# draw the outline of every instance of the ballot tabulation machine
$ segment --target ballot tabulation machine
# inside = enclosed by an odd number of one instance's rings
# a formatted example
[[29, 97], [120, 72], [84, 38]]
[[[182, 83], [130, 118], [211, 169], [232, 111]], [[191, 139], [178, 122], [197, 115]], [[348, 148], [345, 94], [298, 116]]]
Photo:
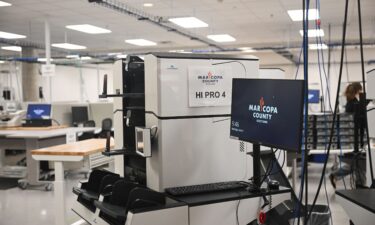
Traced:
[[[267, 201], [267, 210], [285, 200], [290, 198], [290, 189], [281, 187], [276, 190], [251, 191], [248, 186], [223, 192], [217, 191], [212, 192], [174, 195], [173, 191], [189, 190], [193, 187], [210, 187], [204, 184], [211, 184], [237, 182], [246, 182], [252, 177], [253, 159], [248, 153], [252, 151], [252, 145], [230, 138], [232, 90], [232, 78], [259, 78], [259, 61], [256, 57], [210, 54], [151, 53], [143, 59], [135, 56], [116, 62], [114, 66], [114, 93], [103, 92], [102, 97], [114, 97], [114, 108], [115, 150], [102, 153], [115, 158], [115, 171], [127, 180], [145, 186], [151, 190], [164, 194], [165, 200], [163, 204], [158, 206], [126, 211], [126, 215], [119, 224], [134, 225], [223, 225], [248, 224], [258, 217], [259, 211]], [[73, 210], [91, 224], [118, 224], [102, 216], [104, 212], [94, 207], [89, 210], [81, 208], [76, 204]], [[97, 207], [103, 207], [98, 202]], [[106, 213], [111, 214], [110, 209]]]

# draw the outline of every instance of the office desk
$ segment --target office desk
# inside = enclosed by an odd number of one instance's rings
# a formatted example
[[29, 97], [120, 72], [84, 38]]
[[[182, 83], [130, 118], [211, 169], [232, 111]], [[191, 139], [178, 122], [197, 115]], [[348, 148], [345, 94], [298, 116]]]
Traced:
[[[34, 150], [31, 152], [32, 156], [35, 160], [43, 160], [50, 161], [54, 162], [55, 174], [54, 190], [55, 202], [55, 225], [65, 225], [65, 216], [66, 208], [65, 204], [64, 181], [64, 162], [75, 162], [82, 161], [86, 157], [92, 154], [99, 153], [105, 149], [106, 143], [106, 139], [90, 139], [82, 141], [40, 149]], [[112, 140], [111, 147], [114, 147], [114, 142]]]
[[36, 127], [38, 128], [23, 127], [3, 129], [0, 130], [0, 168], [4, 166], [3, 161], [5, 151], [3, 150], [7, 149], [26, 150], [27, 174], [27, 178], [19, 181], [20, 187], [25, 188], [29, 185], [35, 185], [48, 184], [49, 182], [39, 180], [39, 163], [34, 160], [31, 155], [31, 150], [72, 142], [76, 140], [77, 133], [84, 132], [93, 132], [97, 129], [95, 127], [91, 128], [86, 127], [72, 128], [64, 128], [59, 126], [57, 127]]
[[355, 225], [371, 225], [375, 223], [375, 189], [358, 189], [356, 190], [346, 190], [336, 191], [336, 198], [339, 203], [344, 209], [351, 220]]

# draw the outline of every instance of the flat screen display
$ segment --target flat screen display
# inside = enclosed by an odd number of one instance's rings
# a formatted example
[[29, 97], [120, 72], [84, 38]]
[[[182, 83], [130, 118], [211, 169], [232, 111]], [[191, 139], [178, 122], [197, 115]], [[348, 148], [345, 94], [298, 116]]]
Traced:
[[72, 120], [73, 124], [77, 124], [87, 122], [89, 120], [88, 115], [88, 108], [84, 106], [80, 107], [80, 106], [76, 107], [72, 107]]
[[286, 80], [264, 79], [233, 79], [232, 96], [230, 137], [232, 138], [256, 144], [292, 151], [300, 151], [302, 130], [303, 112], [304, 80]]
[[310, 90], [312, 89], [308, 90], [308, 99], [309, 103], [313, 104], [317, 104], [320, 103], [320, 90]]
[[27, 119], [50, 119], [51, 115], [51, 105], [49, 104], [29, 104], [27, 110]]

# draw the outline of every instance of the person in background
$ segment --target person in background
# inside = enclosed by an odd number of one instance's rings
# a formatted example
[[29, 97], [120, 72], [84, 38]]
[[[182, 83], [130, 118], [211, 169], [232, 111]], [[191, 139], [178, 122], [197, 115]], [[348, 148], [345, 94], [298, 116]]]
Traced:
[[[344, 93], [346, 98], [347, 102], [345, 106], [345, 112], [354, 114], [354, 120], [357, 125], [358, 133], [360, 137], [358, 145], [363, 148], [364, 142], [363, 138], [364, 136], [364, 132], [366, 124], [365, 117], [366, 110], [366, 106], [361, 107], [361, 95], [363, 92], [363, 87], [359, 82], [355, 82], [348, 85]], [[357, 164], [356, 162], [358, 157], [352, 153], [344, 154], [343, 161], [347, 162], [340, 168], [332, 172], [329, 177], [333, 187], [336, 188], [336, 182], [338, 178], [343, 178], [353, 172], [353, 164]], [[362, 171], [359, 171], [359, 168], [355, 169], [356, 178], [356, 182], [357, 186], [362, 186], [364, 182], [362, 176], [363, 176]]]

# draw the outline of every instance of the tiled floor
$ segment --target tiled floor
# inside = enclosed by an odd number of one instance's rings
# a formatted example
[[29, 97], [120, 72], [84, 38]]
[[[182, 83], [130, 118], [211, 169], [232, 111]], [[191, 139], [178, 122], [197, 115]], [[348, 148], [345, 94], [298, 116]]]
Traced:
[[[21, 190], [17, 188], [4, 191], [0, 191], [0, 225], [53, 225], [54, 221], [54, 209], [53, 192], [46, 192], [42, 190]], [[334, 191], [327, 178], [327, 187], [328, 197], [330, 201], [334, 225], [342, 225], [349, 224], [348, 218], [342, 208], [335, 202]], [[309, 197], [311, 201], [316, 191], [321, 169], [321, 165], [315, 164], [310, 164], [309, 168]], [[76, 185], [78, 180], [83, 178], [82, 175], [69, 176], [66, 186], [67, 202], [68, 207], [75, 199], [72, 192], [71, 192], [73, 185]], [[67, 221], [71, 224], [79, 219], [71, 210], [67, 208]], [[318, 203], [322, 204], [326, 204], [326, 198], [324, 193], [324, 189], [322, 189]], [[342, 182], [338, 182], [338, 188], [343, 188]]]

